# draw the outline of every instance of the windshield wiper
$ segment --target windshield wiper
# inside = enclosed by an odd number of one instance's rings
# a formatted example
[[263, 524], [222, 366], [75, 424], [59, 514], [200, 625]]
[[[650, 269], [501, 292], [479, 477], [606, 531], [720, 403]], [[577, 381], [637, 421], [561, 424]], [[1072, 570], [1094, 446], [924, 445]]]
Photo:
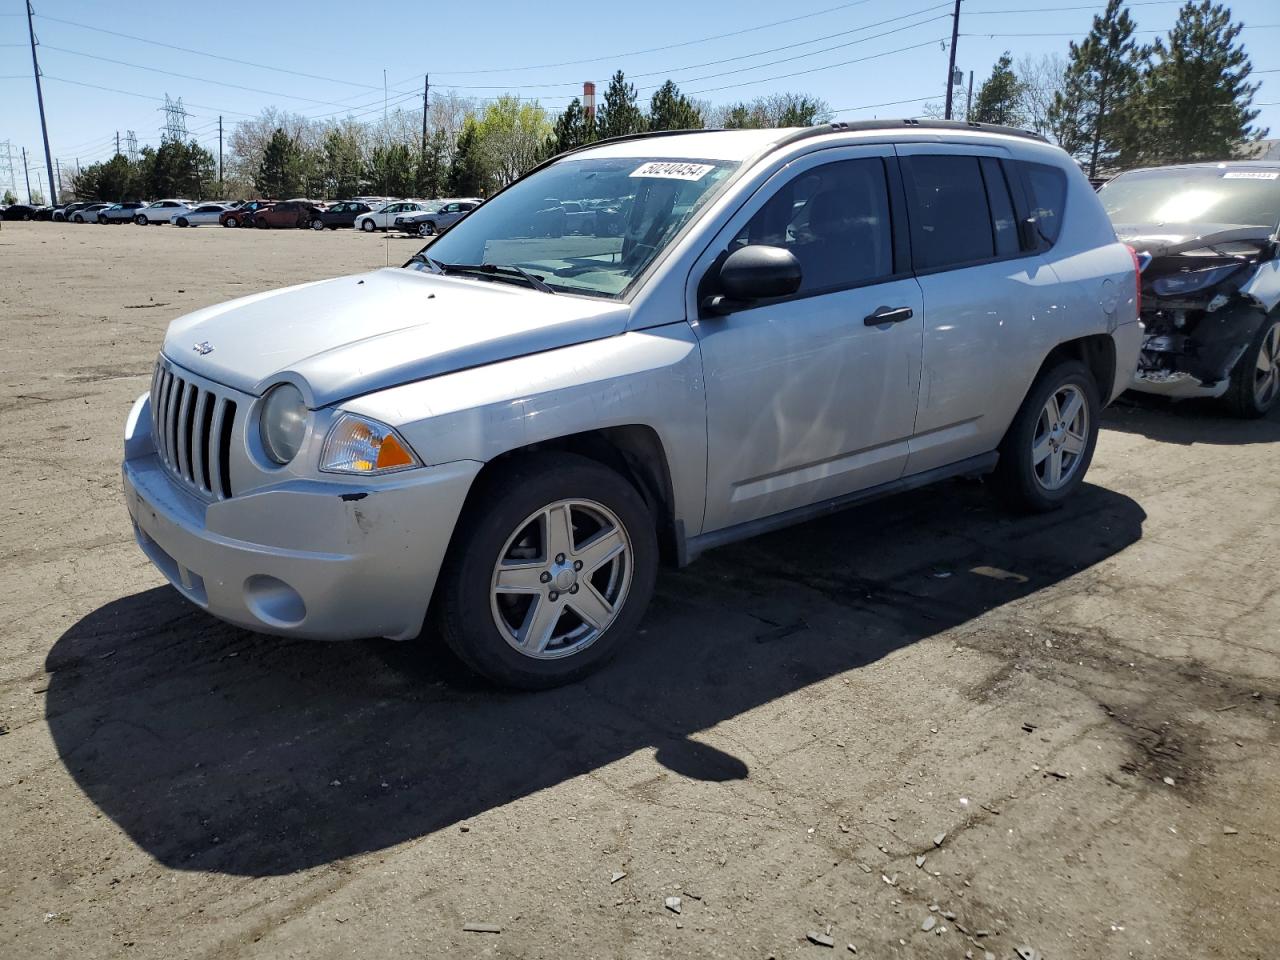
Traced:
[[553, 294], [557, 292], [546, 283], [542, 277], [531, 273], [516, 265], [443, 263], [424, 256], [424, 262], [444, 273], [479, 274], [505, 280], [521, 280], [540, 292]]

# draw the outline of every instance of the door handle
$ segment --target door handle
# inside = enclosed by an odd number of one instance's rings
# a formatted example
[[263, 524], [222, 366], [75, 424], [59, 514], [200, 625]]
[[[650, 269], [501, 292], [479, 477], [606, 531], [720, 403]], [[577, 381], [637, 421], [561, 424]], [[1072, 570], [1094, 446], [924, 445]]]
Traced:
[[864, 318], [864, 325], [869, 326], [876, 326], [903, 322], [913, 317], [913, 309], [909, 307], [890, 308], [881, 307]]

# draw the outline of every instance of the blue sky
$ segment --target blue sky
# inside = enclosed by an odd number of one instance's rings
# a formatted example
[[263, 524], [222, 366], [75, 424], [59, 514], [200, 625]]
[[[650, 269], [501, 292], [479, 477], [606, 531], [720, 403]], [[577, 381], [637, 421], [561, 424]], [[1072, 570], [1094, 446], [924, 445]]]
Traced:
[[[939, 41], [950, 34], [949, 0], [803, 0], [785, 5], [769, 0], [702, 3], [650, 0], [642, 4], [496, 0], [487, 4], [394, 3], [375, 0], [360, 7], [328, 0], [304, 3], [225, 0], [214, 10], [171, 0], [119, 0], [113, 3], [34, 0], [52, 152], [67, 167], [111, 156], [116, 131], [135, 130], [140, 144], [159, 141], [164, 95], [185, 100], [188, 130], [216, 153], [218, 114], [227, 126], [270, 105], [314, 116], [381, 113], [384, 68], [394, 103], [414, 107], [426, 71], [434, 89], [451, 87], [468, 96], [489, 97], [508, 90], [560, 110], [588, 78], [601, 88], [614, 69], [623, 68], [644, 95], [669, 76], [701, 100], [732, 101], [790, 89], [821, 95], [846, 119], [919, 114], [926, 99], [942, 101], [947, 55]], [[958, 65], [982, 78], [1002, 51], [1034, 55], [1065, 51], [1069, 39], [1083, 36], [1099, 3], [1082, 0], [963, 0]], [[0, 0], [0, 139], [29, 151], [33, 185], [43, 160], [23, 0]], [[1231, 5], [1258, 70], [1280, 68], [1280, 7], [1275, 0], [1239, 0]], [[1145, 1], [1130, 6], [1145, 41], [1168, 29], [1176, 17], [1179, 0]], [[1261, 74], [1262, 122], [1280, 137], [1280, 72]], [[82, 25], [275, 68], [237, 63], [100, 32]]]

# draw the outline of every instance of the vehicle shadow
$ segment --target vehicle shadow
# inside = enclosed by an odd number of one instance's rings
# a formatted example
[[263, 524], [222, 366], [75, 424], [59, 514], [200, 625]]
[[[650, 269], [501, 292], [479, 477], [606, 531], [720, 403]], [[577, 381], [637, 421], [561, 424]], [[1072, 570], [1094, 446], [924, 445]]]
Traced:
[[90, 799], [152, 857], [172, 868], [250, 876], [281, 875], [421, 837], [645, 749], [678, 775], [713, 782], [740, 780], [751, 773], [744, 760], [693, 739], [702, 730], [831, 676], [856, 671], [901, 648], [1070, 577], [1140, 539], [1145, 515], [1134, 500], [1087, 484], [1067, 508], [1051, 515], [1016, 518], [999, 511], [978, 482], [953, 482], [712, 552], [684, 571], [664, 573], [643, 630], [611, 666], [580, 684], [536, 695], [495, 691], [425, 645], [380, 641], [322, 644], [265, 637], [222, 625], [164, 587], [115, 600], [83, 618], [59, 638], [48, 656], [47, 722], [63, 763]]
[[1164, 398], [1131, 393], [1125, 394], [1104, 413], [1103, 426], [1117, 431], [1139, 434], [1158, 441], [1187, 445], [1198, 443], [1239, 445], [1280, 441], [1280, 407], [1273, 409], [1268, 416], [1255, 420], [1244, 420], [1230, 416], [1217, 401], [1210, 399], [1193, 399], [1174, 402]]

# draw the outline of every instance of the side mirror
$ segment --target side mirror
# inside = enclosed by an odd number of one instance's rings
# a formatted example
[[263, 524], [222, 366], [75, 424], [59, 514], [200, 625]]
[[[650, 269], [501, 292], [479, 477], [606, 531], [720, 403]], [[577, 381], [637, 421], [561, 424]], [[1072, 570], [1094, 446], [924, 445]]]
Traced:
[[734, 251], [721, 263], [714, 288], [719, 292], [704, 299], [703, 308], [712, 315], [724, 315], [749, 307], [757, 301], [787, 296], [795, 293], [800, 287], [802, 279], [801, 267], [797, 259], [788, 249], [764, 245], [750, 245]]

